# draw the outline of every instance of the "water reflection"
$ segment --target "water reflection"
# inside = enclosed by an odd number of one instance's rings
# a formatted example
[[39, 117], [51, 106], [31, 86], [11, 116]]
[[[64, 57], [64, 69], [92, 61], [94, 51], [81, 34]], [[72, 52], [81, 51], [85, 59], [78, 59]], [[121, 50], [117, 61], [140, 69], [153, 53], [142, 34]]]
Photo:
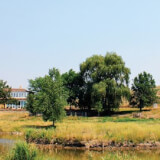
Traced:
[[[93, 151], [72, 150], [67, 150], [49, 149], [47, 150], [41, 149], [39, 153], [41, 155], [39, 156], [43, 158], [46, 160], [54, 160], [52, 159], [61, 160], [89, 160], [91, 156], [93, 160], [98, 160], [103, 158], [101, 157], [106, 157], [107, 155], [111, 153], [114, 154], [118, 152], [116, 151], [107, 151], [103, 152]], [[20, 139], [24, 139], [23, 137], [9, 136], [1, 136], [0, 139], [0, 160], [3, 160], [4, 158], [11, 149], [16, 141]], [[148, 150], [142, 151], [120, 151], [117, 153], [123, 153], [132, 155], [136, 155], [140, 160], [159, 160], [160, 158], [160, 150], [151, 150], [153, 151]]]
[[0, 144], [5, 145], [13, 145], [14, 144], [14, 140], [4, 139], [0, 139]]
[[[136, 156], [139, 160], [160, 160], [160, 151], [158, 150], [146, 151], [142, 150], [144, 151], [107, 151], [103, 152], [93, 151], [88, 151], [70, 150], [57, 150], [53, 149], [55, 150], [45, 151], [41, 152], [41, 156], [45, 159], [50, 158], [50, 159], [63, 160], [90, 160], [88, 159], [96, 160], [100, 160], [108, 156], [106, 155], [115, 154], [130, 154], [131, 158], [132, 156]], [[91, 157], [93, 158], [90, 158]]]
[[19, 138], [17, 137], [18, 138], [11, 136], [1, 135], [0, 138], [0, 160], [3, 160], [4, 158], [11, 149], [13, 146], [15, 142], [14, 138], [15, 139]]

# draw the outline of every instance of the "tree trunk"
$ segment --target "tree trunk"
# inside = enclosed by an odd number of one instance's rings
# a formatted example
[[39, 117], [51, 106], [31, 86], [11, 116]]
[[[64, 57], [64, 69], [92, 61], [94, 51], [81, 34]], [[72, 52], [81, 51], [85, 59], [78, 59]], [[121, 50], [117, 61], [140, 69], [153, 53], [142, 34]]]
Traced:
[[55, 121], [53, 121], [53, 124], [52, 124], [55, 129]]
[[142, 112], [142, 107], [140, 107], [140, 112]]
[[141, 112], [144, 105], [142, 104], [144, 104], [142, 100], [140, 100], [140, 106], [139, 104], [140, 108], [140, 112]]
[[108, 104], [107, 109], [107, 114], [110, 115], [111, 115], [111, 108]]
[[4, 105], [4, 110], [5, 108], [5, 103]]

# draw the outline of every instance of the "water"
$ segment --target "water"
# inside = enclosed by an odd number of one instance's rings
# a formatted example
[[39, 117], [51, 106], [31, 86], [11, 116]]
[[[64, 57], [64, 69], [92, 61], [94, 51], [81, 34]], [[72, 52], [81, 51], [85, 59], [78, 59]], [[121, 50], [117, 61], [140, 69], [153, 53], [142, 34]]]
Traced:
[[[44, 150], [40, 150], [39, 153], [41, 156], [42, 157], [47, 160], [47, 159], [52, 160], [56, 159], [57, 160], [87, 160], [92, 159], [89, 157], [92, 157], [93, 160], [101, 160], [103, 156], [104, 157], [106, 157], [108, 155], [113, 154], [113, 155], [118, 153], [119, 154], [129, 154], [137, 157], [142, 160], [159, 160], [160, 158], [160, 152], [159, 150], [155, 150], [149, 151], [151, 150], [135, 151], [107, 151], [103, 152], [93, 151], [72, 150], [62, 150], [54, 149]], [[4, 158], [7, 154], [12, 148], [14, 146], [14, 142], [18, 140], [19, 139], [19, 137], [13, 136], [1, 136], [0, 139], [0, 160], [3, 160]], [[24, 138], [20, 138], [21, 139], [23, 139]]]
[[[102, 158], [113, 155], [120, 154], [118, 155], [125, 154], [129, 154], [131, 158], [132, 156], [134, 157], [135, 155], [138, 159], [135, 160], [160, 160], [160, 151], [156, 150], [152, 151], [107, 151], [103, 152], [93, 151], [88, 151], [70, 150], [49, 150], [51, 151], [46, 151], [43, 153], [41, 154], [45, 155], [43, 156], [48, 155], [46, 156], [54, 159], [57, 160], [90, 160], [92, 156], [92, 160], [103, 160]], [[113, 160], [115, 160], [114, 158]]]

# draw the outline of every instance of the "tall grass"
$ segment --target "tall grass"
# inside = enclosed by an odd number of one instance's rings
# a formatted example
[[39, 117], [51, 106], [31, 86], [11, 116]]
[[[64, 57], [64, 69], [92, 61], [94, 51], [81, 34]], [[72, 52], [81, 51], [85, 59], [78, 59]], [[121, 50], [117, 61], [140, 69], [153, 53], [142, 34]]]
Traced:
[[7, 157], [6, 160], [35, 160], [37, 156], [37, 152], [36, 148], [32, 146], [27, 144], [28, 143], [22, 142], [18, 142]]
[[110, 141], [121, 142], [128, 142], [139, 143], [160, 141], [160, 127], [159, 123], [146, 123], [126, 122], [128, 123], [120, 122], [113, 122], [97, 123], [87, 122], [89, 123], [83, 122], [75, 121], [71, 123], [66, 123], [64, 122], [60, 124], [57, 124], [57, 128], [55, 129], [49, 128], [51, 129], [29, 129], [29, 131], [26, 131], [26, 139], [29, 141], [34, 142], [32, 141], [39, 142], [49, 143], [52, 141], [64, 142], [69, 140], [86, 141], [98, 140], [100, 142], [106, 142]]
[[153, 110], [144, 112], [143, 114], [146, 115], [146, 118], [135, 118], [131, 117], [131, 113], [129, 116], [122, 116], [116, 115], [113, 117], [88, 117], [90, 118], [84, 117], [67, 117], [61, 122], [56, 123], [56, 129], [51, 128], [47, 127], [53, 123], [51, 122], [43, 122], [42, 117], [29, 117], [27, 113], [17, 112], [0, 112], [0, 130], [6, 132], [18, 131], [26, 133], [26, 139], [29, 141], [35, 141], [49, 143], [56, 141], [61, 142], [70, 140], [85, 141], [97, 140], [101, 142], [115, 141], [116, 142], [125, 142], [123, 141], [138, 143], [151, 141], [155, 142], [156, 141], [160, 141], [160, 116], [156, 119], [147, 118], [148, 115], [152, 116], [160, 114], [160, 109], [156, 109], [158, 110]]

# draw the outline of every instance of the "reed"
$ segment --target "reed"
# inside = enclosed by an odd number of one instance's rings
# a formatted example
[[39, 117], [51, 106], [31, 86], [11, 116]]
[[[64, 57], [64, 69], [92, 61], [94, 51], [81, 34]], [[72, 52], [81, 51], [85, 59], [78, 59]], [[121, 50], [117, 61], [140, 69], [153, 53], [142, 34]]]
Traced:
[[24, 142], [17, 142], [15, 145], [15, 146], [10, 153], [6, 158], [6, 160], [36, 160], [37, 156], [37, 149], [35, 147], [28, 144]]

